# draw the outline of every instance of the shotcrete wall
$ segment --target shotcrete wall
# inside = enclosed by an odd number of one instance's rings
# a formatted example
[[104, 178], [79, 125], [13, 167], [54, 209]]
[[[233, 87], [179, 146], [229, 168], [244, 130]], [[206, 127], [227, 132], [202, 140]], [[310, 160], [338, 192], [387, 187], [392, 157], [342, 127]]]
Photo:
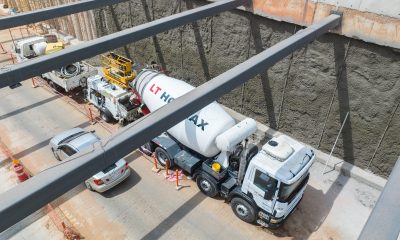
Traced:
[[[366, 168], [382, 176], [388, 176], [400, 152], [400, 110], [398, 106], [400, 99], [400, 51], [332, 34], [327, 34], [295, 53], [220, 99], [221, 103], [227, 106], [324, 151], [329, 152], [334, 143], [342, 122], [348, 116], [334, 154], [359, 167]], [[259, 52], [288, 37], [301, 28], [298, 26], [261, 17], [239, 10], [234, 10], [187, 25], [129, 45], [118, 50], [136, 61], [145, 62], [156, 61], [169, 71], [171, 76], [187, 80], [190, 84], [199, 85], [233, 67]], [[194, 0], [142, 0], [126, 2], [115, 7], [109, 7], [95, 11], [96, 24], [99, 36], [203, 5], [206, 1]]]

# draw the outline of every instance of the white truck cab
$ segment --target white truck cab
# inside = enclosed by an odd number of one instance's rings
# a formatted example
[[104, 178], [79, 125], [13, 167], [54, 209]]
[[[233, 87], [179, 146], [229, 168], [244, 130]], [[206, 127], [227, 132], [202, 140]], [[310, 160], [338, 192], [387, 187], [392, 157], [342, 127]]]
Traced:
[[[262, 218], [257, 220], [258, 224], [269, 226], [273, 224], [277, 224], [286, 218], [292, 211], [299, 202], [303, 196], [308, 178], [308, 173], [310, 168], [313, 163], [315, 156], [312, 150], [287, 136], [283, 135], [272, 139], [265, 144], [260, 152], [252, 158], [247, 168], [245, 176], [241, 187], [241, 191], [252, 198], [259, 208], [258, 216]], [[238, 209], [234, 209], [235, 213], [241, 215], [240, 218], [244, 217], [245, 206], [234, 206]]]

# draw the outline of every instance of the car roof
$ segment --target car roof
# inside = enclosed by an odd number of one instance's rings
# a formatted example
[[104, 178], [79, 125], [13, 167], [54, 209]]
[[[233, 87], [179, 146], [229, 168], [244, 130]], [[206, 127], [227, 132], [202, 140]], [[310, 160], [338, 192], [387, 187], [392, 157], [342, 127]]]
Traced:
[[74, 148], [78, 151], [80, 151], [89, 146], [99, 141], [99, 139], [96, 135], [91, 132], [85, 132], [85, 134], [80, 135], [77, 137], [68, 142], [68, 145], [72, 146]]
[[86, 131], [81, 128], [74, 128], [67, 130], [60, 133], [53, 137], [50, 142], [53, 146], [56, 146], [60, 144], [60, 143], [73, 135], [80, 133], [82, 133]]

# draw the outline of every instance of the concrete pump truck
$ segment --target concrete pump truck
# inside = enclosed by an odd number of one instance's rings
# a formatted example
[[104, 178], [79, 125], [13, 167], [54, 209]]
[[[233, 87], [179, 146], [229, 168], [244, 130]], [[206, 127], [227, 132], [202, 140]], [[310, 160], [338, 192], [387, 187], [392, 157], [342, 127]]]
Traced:
[[[302, 198], [309, 178], [309, 170], [315, 158], [314, 152], [309, 148], [289, 137], [283, 135], [270, 140], [258, 150], [257, 146], [248, 143], [248, 139], [256, 130], [256, 123], [253, 119], [248, 118], [236, 124], [234, 120], [217, 102], [213, 102], [141, 147], [142, 151], [150, 155], [154, 153], [157, 160], [163, 167], [167, 164], [171, 167], [178, 166], [190, 175], [196, 182], [200, 190], [209, 197], [221, 196], [229, 202], [235, 215], [245, 222], [259, 224], [266, 227], [278, 227], [295, 208]], [[151, 112], [158, 109], [195, 88], [184, 82], [152, 70], [144, 69], [138, 75], [130, 84], [140, 96], [141, 100]]]

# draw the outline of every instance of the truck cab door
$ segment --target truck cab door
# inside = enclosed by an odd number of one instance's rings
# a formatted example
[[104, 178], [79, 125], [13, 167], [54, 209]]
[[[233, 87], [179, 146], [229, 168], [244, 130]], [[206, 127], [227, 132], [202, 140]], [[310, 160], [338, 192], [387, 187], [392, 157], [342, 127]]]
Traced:
[[273, 199], [275, 195], [277, 188], [277, 180], [270, 176], [266, 173], [256, 167], [252, 169], [252, 173], [248, 176], [250, 177], [248, 187], [248, 192], [250, 192], [254, 200], [260, 208], [269, 213], [273, 214]]

